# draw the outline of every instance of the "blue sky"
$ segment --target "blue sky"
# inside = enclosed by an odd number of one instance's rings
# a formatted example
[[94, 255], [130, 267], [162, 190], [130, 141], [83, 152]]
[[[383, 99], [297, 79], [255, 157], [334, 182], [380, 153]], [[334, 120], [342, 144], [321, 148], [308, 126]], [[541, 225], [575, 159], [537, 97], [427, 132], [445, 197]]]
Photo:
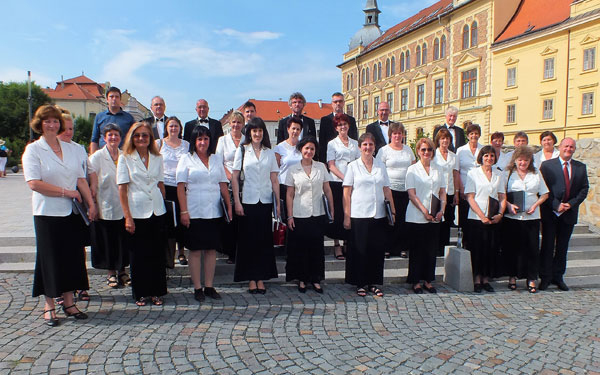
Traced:
[[[184, 122], [195, 117], [195, 101], [200, 97], [208, 100], [212, 117], [219, 118], [231, 108], [239, 106], [248, 98], [271, 100], [286, 99], [292, 91], [301, 91], [309, 101], [330, 100], [331, 93], [341, 89], [341, 76], [338, 67], [351, 37], [363, 25], [365, 0], [335, 0], [175, 1], [131, 1], [109, 2], [71, 1], [52, 2], [37, 1], [10, 1], [3, 4], [4, 17], [0, 27], [3, 56], [0, 60], [0, 81], [26, 81], [26, 71], [31, 69], [33, 79], [43, 87], [54, 87], [62, 74], [66, 80], [82, 73], [99, 82], [110, 81], [112, 85], [128, 90], [147, 107], [154, 94], [164, 96], [167, 106], [167, 114], [178, 115]], [[379, 0], [381, 28], [385, 30], [436, 1], [432, 0]]]

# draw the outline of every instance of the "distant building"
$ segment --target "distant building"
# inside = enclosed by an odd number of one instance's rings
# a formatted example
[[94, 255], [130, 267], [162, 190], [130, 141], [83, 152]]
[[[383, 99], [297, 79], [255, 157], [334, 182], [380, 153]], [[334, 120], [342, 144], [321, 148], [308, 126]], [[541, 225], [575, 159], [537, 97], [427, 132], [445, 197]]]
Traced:
[[[106, 89], [110, 87], [110, 82], [102, 83], [98, 83], [83, 75], [73, 78], [59, 81], [54, 89], [48, 88], [42, 89], [52, 100], [56, 104], [69, 110], [72, 114], [74, 118], [81, 117], [93, 119], [96, 114], [107, 109], [107, 105], [105, 97]], [[150, 115], [150, 110], [141, 104], [126, 90], [122, 92], [122, 99], [123, 109], [133, 115], [136, 120], [140, 120]]]
[[[269, 101], [265, 100], [247, 99], [256, 105], [256, 116], [262, 118], [267, 128], [272, 144], [276, 141], [278, 124], [279, 120], [291, 114], [291, 110], [287, 101]], [[320, 118], [334, 112], [330, 103], [324, 103], [320, 100], [316, 102], [307, 102], [304, 108], [303, 115], [314, 119], [317, 132], [320, 130]], [[221, 122], [223, 125], [224, 134], [228, 134], [230, 130], [229, 122], [229, 118], [234, 109], [231, 109], [222, 117]], [[236, 110], [242, 111], [243, 104]]]

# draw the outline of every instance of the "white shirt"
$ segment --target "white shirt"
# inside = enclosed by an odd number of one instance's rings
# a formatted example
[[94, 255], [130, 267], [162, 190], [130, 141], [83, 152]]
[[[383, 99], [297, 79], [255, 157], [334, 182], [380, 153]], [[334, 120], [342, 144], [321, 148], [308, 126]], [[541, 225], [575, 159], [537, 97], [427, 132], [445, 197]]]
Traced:
[[94, 172], [90, 165], [88, 158], [88, 154], [84, 146], [78, 143], [71, 141], [70, 144], [76, 146], [78, 153], [79, 163], [84, 171], [84, 175], [87, 177], [88, 174]]
[[385, 142], [386, 146], [389, 142], [389, 134], [388, 136], [389, 128], [389, 120], [387, 124], [379, 123]]
[[[546, 159], [544, 153], [543, 149], [542, 149], [534, 155], [534, 168], [539, 169], [541, 165], [544, 161], [548, 160], [550, 159]], [[559, 157], [560, 152], [556, 149], [554, 149], [553, 152], [551, 159]]]
[[503, 171], [506, 171], [509, 166], [514, 151], [509, 151], [511, 152], [503, 153], [501, 150], [500, 153], [498, 157], [498, 159], [494, 165], [494, 167], [496, 167]]
[[233, 139], [231, 133], [225, 135], [220, 137], [218, 141], [215, 153], [220, 155], [224, 163], [225, 168], [231, 173], [232, 172], [235, 154], [237, 148]]
[[405, 177], [409, 166], [416, 160], [411, 148], [405, 145], [401, 150], [395, 150], [388, 144], [380, 149], [377, 154], [377, 158], [386, 166], [388, 175], [390, 180], [390, 189], [397, 191], [406, 191], [405, 184]]
[[[338, 136], [329, 142], [327, 146], [327, 162], [333, 160], [335, 161], [335, 165], [345, 177], [348, 164], [360, 157], [360, 151], [358, 147], [358, 143], [355, 139], [348, 138], [348, 146], [347, 148]], [[331, 181], [342, 182], [342, 180], [332, 173], [330, 172]]]
[[[242, 191], [242, 203], [246, 204], [267, 203], [272, 203], [272, 197], [273, 189], [270, 176], [271, 172], [279, 172], [276, 159], [273, 150], [267, 148], [263, 148], [260, 153], [260, 157], [258, 159], [251, 144], [244, 146], [245, 157], [243, 163], [244, 179]], [[234, 171], [241, 170], [242, 164], [242, 150], [240, 146], [236, 151], [233, 168]]]
[[191, 219], [209, 219], [223, 217], [223, 211], [221, 205], [221, 200], [220, 182], [227, 183], [228, 181], [226, 177], [221, 156], [217, 154], [210, 155], [208, 169], [200, 159], [196, 153], [192, 155], [188, 153], [180, 159], [177, 167], [176, 176], [177, 183], [185, 183], [187, 188], [186, 192], [187, 200], [187, 208]]
[[[440, 190], [446, 188], [445, 174], [442, 168], [434, 163], [430, 163], [429, 175], [420, 161], [409, 167], [406, 176], [406, 189], [415, 189], [416, 195], [424, 206], [430, 210], [431, 206], [432, 195], [434, 195], [441, 200]], [[406, 212], [406, 222], [417, 223], [428, 223], [425, 217], [418, 207], [414, 205], [410, 200]]]
[[382, 162], [374, 158], [371, 172], [369, 173], [361, 158], [348, 164], [348, 166], [342, 186], [352, 186], [351, 203], [351, 218], [382, 218], [386, 216], [384, 200], [383, 188], [390, 185], [386, 169]]
[[458, 167], [456, 163], [456, 154], [449, 150], [446, 160], [442, 155], [438, 147], [432, 163], [440, 167], [445, 174], [446, 184], [446, 191], [448, 195], [452, 195], [455, 193], [454, 186], [454, 178], [453, 171], [458, 170]]
[[280, 161], [279, 184], [286, 184], [286, 177], [288, 170], [291, 166], [299, 163], [302, 158], [301, 153], [297, 150], [295, 146], [290, 145], [287, 141], [281, 141], [273, 150], [275, 153], [280, 155]]
[[136, 149], [133, 153], [128, 155], [124, 154], [120, 155], [117, 167], [117, 185], [128, 184], [128, 189], [127, 193], [130, 212], [134, 219], [142, 219], [151, 217], [153, 213], [157, 216], [163, 215], [166, 211], [163, 198], [157, 183], [164, 181], [163, 163], [162, 156], [149, 153], [148, 169], [147, 170]]
[[457, 169], [459, 170], [462, 184], [465, 186], [468, 172], [472, 169], [478, 166], [477, 161], [477, 157], [483, 145], [478, 143], [476, 148], [475, 154], [471, 153], [470, 147], [468, 143], [457, 149], [456, 155]]
[[321, 162], [313, 161], [309, 177], [300, 163], [295, 164], [289, 168], [286, 178], [285, 185], [294, 187], [293, 212], [293, 217], [300, 218], [307, 218], [313, 216], [320, 216], [325, 214], [322, 198], [323, 194], [323, 184], [330, 181], [329, 174], [325, 165]]
[[159, 151], [163, 158], [164, 168], [164, 181], [165, 185], [174, 187], [177, 185], [176, 178], [176, 171], [178, 163], [181, 157], [185, 154], [189, 154], [189, 142], [185, 140], [181, 140], [180, 146], [176, 148], [173, 148], [167, 144], [164, 140], [156, 140], [157, 147], [159, 147]]
[[[104, 220], [118, 220], [124, 217], [119, 197], [118, 186], [116, 182], [116, 176], [117, 168], [106, 146], [101, 149], [90, 156], [89, 161], [98, 178], [98, 182], [96, 200], [98, 204], [99, 217]], [[122, 155], [122, 151], [118, 150], [118, 155]]]
[[[537, 201], [538, 197], [549, 192], [544, 180], [540, 173], [536, 171], [535, 173], [530, 172], [526, 174], [525, 178], [521, 179], [518, 173], [515, 171], [510, 175], [507, 187], [507, 193], [518, 191], [525, 191], [525, 211], [528, 211], [531, 206]], [[511, 214], [508, 208], [505, 213], [508, 218], [519, 220], [531, 220], [540, 219], [540, 208], [536, 206], [536, 210], [530, 216], [526, 212], [522, 212], [515, 214]]]
[[[160, 140], [161, 139], [165, 138], [164, 137], [165, 124], [164, 123], [162, 120], [162, 118], [160, 119], [155, 118], [155, 123]], [[163, 118], [165, 118], [164, 116]]]
[[[62, 160], [55, 154], [51, 147], [42, 136], [36, 141], [27, 146], [22, 158], [25, 181], [40, 180], [67, 190], [76, 190], [77, 186], [77, 178], [86, 178], [81, 164], [80, 155], [80, 151], [77, 146], [59, 140], [63, 158]], [[62, 217], [70, 215], [73, 210], [73, 206], [72, 199], [67, 197], [52, 197], [46, 196], [33, 190], [32, 195], [32, 201], [33, 215]]]
[[[474, 197], [477, 204], [486, 217], [488, 214], [488, 207], [489, 197], [496, 199], [498, 199], [498, 193], [505, 193], [505, 181], [502, 176], [501, 172], [492, 168], [492, 176], [490, 181], [488, 179], [480, 166], [469, 171], [466, 182], [464, 193], [475, 193]], [[481, 220], [473, 210], [469, 207], [468, 219]]]

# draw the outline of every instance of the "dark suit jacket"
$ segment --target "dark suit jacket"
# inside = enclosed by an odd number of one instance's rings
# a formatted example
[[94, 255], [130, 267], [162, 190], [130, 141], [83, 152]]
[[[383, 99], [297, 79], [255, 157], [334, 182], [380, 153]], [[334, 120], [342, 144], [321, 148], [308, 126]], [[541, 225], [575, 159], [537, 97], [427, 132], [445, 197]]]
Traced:
[[[305, 116], [301, 116], [303, 124], [303, 137], [309, 136], [317, 137], [316, 129], [314, 120], [310, 118]], [[280, 120], [278, 125], [277, 136], [277, 144], [285, 140], [289, 137], [287, 130], [287, 121], [292, 115], [285, 117]]]
[[[326, 155], [327, 157], [327, 146], [329, 142], [337, 136], [337, 132], [334, 127], [333, 122], [334, 115], [332, 113], [326, 116], [325, 116], [320, 119], [319, 140], [319, 160], [327, 165]], [[348, 135], [351, 139], [358, 140], [358, 131], [354, 117], [350, 116], [350, 121]]]
[[[549, 197], [541, 206], [542, 221], [546, 215], [556, 215], [552, 212], [557, 210], [559, 205], [563, 200], [566, 188], [564, 180], [563, 168], [559, 158], [554, 158], [543, 162], [540, 167], [540, 171], [542, 174], [549, 190]], [[586, 165], [578, 161], [571, 159], [570, 194], [566, 201], [572, 208], [563, 213], [560, 217], [565, 224], [573, 225], [577, 223], [579, 205], [584, 201], [587, 196], [589, 188]]]
[[366, 126], [366, 132], [368, 132], [374, 135], [375, 139], [375, 151], [374, 156], [375, 156], [380, 148], [386, 145], [385, 139], [383, 133], [383, 132], [379, 124], [379, 120], [378, 120]]
[[[155, 116], [151, 116], [149, 117], [144, 119], [143, 121], [147, 122], [151, 125], [155, 139], [160, 139], [159, 132], [157, 127], [155, 123]], [[163, 121], [166, 121], [169, 116], [165, 115], [163, 117]], [[164, 124], [165, 126], [166, 129], [166, 124]]]
[[[217, 120], [208, 117], [209, 123], [209, 128], [211, 136], [211, 144], [215, 149], [219, 137], [223, 136], [224, 134], [221, 123]], [[187, 122], [184, 128], [183, 139], [189, 142], [192, 142], [190, 140], [192, 132], [196, 126], [200, 126], [197, 118]]]
[[[455, 136], [455, 140], [456, 146], [451, 143], [450, 143], [449, 147], [450, 151], [455, 152], [460, 147], [466, 144], [465, 134], [463, 129], [456, 125], [454, 126]], [[436, 135], [440, 128], [444, 127], [448, 128], [447, 124], [442, 124], [444, 125], [436, 126], [434, 129], [432, 137], [432, 140], [435, 140]]]

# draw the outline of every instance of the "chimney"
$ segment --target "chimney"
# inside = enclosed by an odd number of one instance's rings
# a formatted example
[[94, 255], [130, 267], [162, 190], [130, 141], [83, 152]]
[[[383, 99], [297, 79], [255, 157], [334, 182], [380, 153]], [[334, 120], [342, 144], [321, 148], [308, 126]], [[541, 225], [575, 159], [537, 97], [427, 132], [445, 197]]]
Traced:
[[65, 76], [61, 75], [61, 89], [64, 89], [64, 77]]
[[323, 108], [322, 103], [323, 105], [322, 100], [323, 99], [318, 99], [318, 102], [317, 100], [319, 108], [321, 109]]

